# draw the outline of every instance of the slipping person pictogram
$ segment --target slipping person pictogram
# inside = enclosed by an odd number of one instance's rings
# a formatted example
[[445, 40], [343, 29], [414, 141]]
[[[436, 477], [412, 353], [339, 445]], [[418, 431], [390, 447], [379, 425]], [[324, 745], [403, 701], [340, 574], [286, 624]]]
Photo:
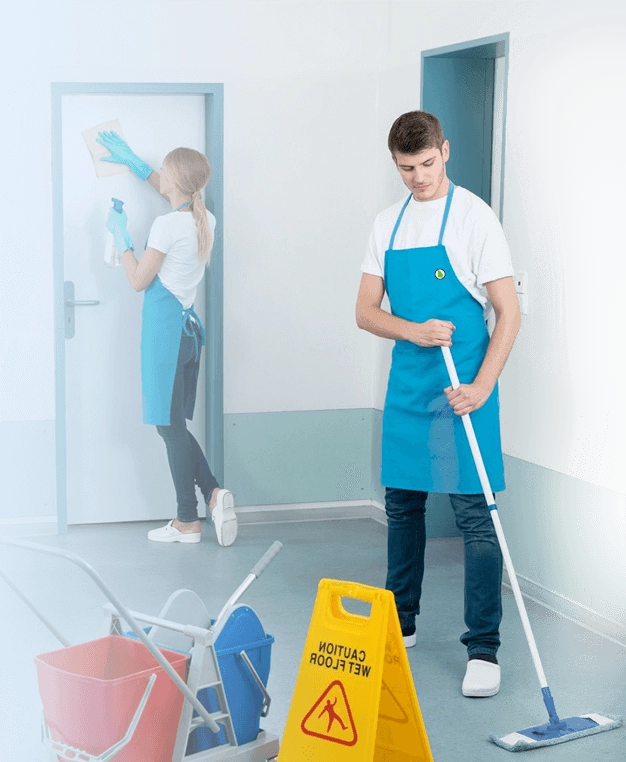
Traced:
[[326, 712], [328, 715], [328, 722], [327, 733], [330, 733], [333, 724], [336, 720], [341, 726], [342, 730], [347, 730], [347, 727], [339, 715], [335, 710], [335, 707], [337, 703], [337, 699], [336, 697], [332, 703], [328, 698], [323, 710], [318, 717], [320, 720]]

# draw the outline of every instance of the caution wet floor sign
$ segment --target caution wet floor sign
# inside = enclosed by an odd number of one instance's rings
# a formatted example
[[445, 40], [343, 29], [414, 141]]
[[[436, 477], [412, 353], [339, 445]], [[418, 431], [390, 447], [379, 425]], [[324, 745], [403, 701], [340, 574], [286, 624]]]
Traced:
[[[280, 751], [279, 762], [371, 762], [432, 762], [432, 757], [413, 683], [392, 592], [349, 582], [321, 580]], [[371, 604], [369, 616], [349, 613], [344, 606], [344, 599], [355, 599]]]

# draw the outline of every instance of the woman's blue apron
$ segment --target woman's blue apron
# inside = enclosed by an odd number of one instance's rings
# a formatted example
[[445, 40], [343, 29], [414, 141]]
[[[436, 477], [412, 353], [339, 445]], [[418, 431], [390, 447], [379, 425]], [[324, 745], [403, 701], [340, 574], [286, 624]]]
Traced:
[[[461, 419], [452, 409], [443, 390], [450, 384], [440, 347], [420, 347], [408, 341], [396, 341], [394, 348], [383, 417], [381, 482], [386, 487], [452, 494], [480, 494], [482, 490]], [[482, 306], [458, 280], [449, 260], [443, 239], [455, 187], [451, 182], [437, 246], [394, 249], [394, 241], [405, 211], [412, 197], [407, 199], [396, 221], [385, 257], [385, 285], [393, 315], [415, 322], [425, 322], [431, 318], [450, 321], [455, 325], [451, 349], [461, 383], [473, 383], [486, 354], [489, 338]], [[497, 384], [485, 405], [470, 414], [493, 491], [505, 489], [500, 437], [498, 389]]]
[[142, 314], [141, 353], [141, 367], [144, 423], [158, 425], [170, 425], [171, 401], [182, 334], [194, 337], [195, 347], [195, 363], [185, 367], [185, 417], [192, 420], [195, 403], [201, 346], [205, 345], [205, 331], [193, 307], [185, 309], [179, 300], [164, 286], [157, 275], [145, 292]]

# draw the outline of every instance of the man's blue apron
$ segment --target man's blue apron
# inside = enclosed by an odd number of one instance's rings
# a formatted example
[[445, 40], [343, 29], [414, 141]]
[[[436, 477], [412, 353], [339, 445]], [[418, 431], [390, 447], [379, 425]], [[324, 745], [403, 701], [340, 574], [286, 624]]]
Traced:
[[[443, 391], [450, 383], [440, 347], [421, 347], [407, 341], [397, 341], [394, 346], [383, 419], [381, 483], [387, 487], [452, 494], [480, 494], [482, 490], [461, 419], [454, 412]], [[485, 356], [489, 338], [482, 306], [458, 280], [449, 260], [443, 239], [455, 187], [450, 183], [438, 244], [434, 246], [394, 250], [394, 241], [405, 211], [412, 197], [407, 199], [396, 221], [385, 257], [385, 286], [393, 314], [404, 319], [422, 323], [432, 318], [451, 321], [456, 328], [452, 335], [452, 353], [461, 383], [473, 383]], [[497, 384], [485, 405], [470, 414], [493, 491], [505, 489], [500, 437], [498, 389]]]
[[141, 353], [141, 365], [144, 423], [158, 425], [170, 425], [171, 401], [182, 333], [195, 338], [195, 362], [185, 368], [185, 396], [184, 405], [186, 419], [193, 419], [201, 347], [205, 345], [205, 333], [200, 320], [192, 307], [185, 310], [179, 300], [164, 286], [157, 275], [150, 286], [145, 291], [142, 314]]

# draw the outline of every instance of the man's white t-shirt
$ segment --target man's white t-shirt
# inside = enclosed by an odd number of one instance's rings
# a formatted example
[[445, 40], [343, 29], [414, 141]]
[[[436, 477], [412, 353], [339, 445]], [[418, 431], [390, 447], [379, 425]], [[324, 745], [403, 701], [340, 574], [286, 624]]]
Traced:
[[[151, 227], [147, 245], [163, 253], [165, 258], [158, 275], [164, 287], [170, 291], [182, 304], [185, 309], [191, 307], [195, 301], [197, 287], [205, 273], [206, 259], [201, 259], [198, 253], [198, 237], [196, 223], [191, 213], [175, 211], [156, 218]], [[216, 224], [216, 220], [213, 214], [207, 210], [207, 215], [213, 241]]]
[[[492, 209], [481, 198], [464, 188], [455, 186], [454, 192], [443, 241], [451, 265], [459, 281], [481, 304], [487, 317], [491, 309], [485, 284], [504, 277], [513, 276], [514, 272], [509, 249], [501, 224]], [[418, 202], [412, 197], [405, 211], [394, 241], [394, 249], [437, 246], [446, 202], [444, 197], [433, 201]], [[389, 246], [392, 231], [407, 196], [403, 200], [379, 213], [375, 220], [370, 236], [366, 256], [361, 269], [366, 273], [384, 278], [384, 265], [385, 253]]]

